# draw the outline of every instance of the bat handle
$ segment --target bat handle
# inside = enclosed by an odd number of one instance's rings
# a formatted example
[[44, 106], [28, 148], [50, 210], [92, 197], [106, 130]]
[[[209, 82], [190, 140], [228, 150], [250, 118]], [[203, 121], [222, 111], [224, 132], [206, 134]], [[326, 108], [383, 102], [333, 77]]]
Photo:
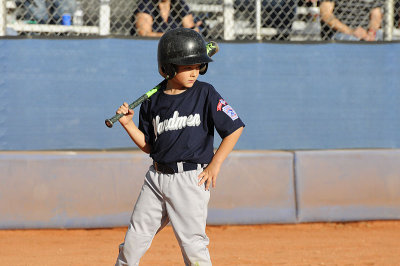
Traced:
[[117, 121], [123, 116], [125, 115], [122, 114], [117, 114], [112, 117], [113, 118], [107, 119], [105, 121], [105, 123], [107, 127], [112, 128], [113, 124]]
[[[125, 115], [123, 114], [117, 114], [112, 117], [108, 119], [105, 120], [105, 123], [107, 127], [112, 128], [113, 124], [117, 121], [122, 117]], [[135, 101], [128, 106], [130, 107], [128, 108], [133, 109], [139, 105], [143, 102], [149, 97], [147, 96], [149, 95], [145, 94], [143, 95]]]

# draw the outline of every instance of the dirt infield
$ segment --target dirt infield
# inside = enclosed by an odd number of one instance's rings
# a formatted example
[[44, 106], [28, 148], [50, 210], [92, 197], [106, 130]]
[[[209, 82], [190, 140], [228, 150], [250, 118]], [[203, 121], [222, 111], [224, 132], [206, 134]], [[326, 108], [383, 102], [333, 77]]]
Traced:
[[[207, 233], [211, 242], [209, 248], [214, 265], [388, 265], [400, 265], [400, 221], [375, 221], [373, 222], [338, 223], [320, 223], [280, 225], [230, 226], [208, 226]], [[51, 265], [63, 266], [68, 265], [113, 265], [117, 255], [119, 243], [123, 241], [126, 228], [114, 228], [110, 229], [54, 230], [0, 230], [0, 265], [36, 265], [40, 266]], [[183, 265], [179, 248], [170, 225], [156, 236], [151, 247], [141, 261], [141, 265]]]

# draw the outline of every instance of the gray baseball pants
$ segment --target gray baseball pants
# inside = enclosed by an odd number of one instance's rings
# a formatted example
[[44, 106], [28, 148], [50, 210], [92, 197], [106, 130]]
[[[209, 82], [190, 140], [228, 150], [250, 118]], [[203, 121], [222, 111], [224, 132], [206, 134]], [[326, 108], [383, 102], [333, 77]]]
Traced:
[[200, 164], [197, 170], [181, 172], [170, 175], [159, 173], [151, 166], [145, 177], [145, 181], [133, 211], [124, 242], [119, 247], [119, 255], [115, 265], [119, 266], [126, 265], [139, 265], [140, 259], [150, 246], [155, 235], [170, 222], [173, 228], [176, 237], [180, 246], [185, 265], [211, 265], [211, 262], [208, 249], [209, 240], [205, 232], [207, 213], [207, 208], [210, 196], [210, 191], [205, 189], [205, 185], [198, 186], [198, 175], [203, 171]]

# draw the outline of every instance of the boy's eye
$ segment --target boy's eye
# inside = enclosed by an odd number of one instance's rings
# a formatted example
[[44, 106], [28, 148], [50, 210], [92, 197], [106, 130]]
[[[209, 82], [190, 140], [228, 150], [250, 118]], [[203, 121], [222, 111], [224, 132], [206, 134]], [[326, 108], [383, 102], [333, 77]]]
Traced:
[[185, 70], [189, 70], [187, 71], [191, 70], [200, 69], [200, 65], [196, 66], [198, 65], [194, 66], [186, 66], [182, 68]]

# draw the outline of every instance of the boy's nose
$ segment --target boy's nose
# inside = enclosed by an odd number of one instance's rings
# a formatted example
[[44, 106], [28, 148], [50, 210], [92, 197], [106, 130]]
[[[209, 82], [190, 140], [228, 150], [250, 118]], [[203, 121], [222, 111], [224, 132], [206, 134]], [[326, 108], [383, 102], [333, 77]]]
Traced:
[[192, 77], [195, 77], [196, 75], [196, 70], [192, 70], [190, 74], [191, 74]]

